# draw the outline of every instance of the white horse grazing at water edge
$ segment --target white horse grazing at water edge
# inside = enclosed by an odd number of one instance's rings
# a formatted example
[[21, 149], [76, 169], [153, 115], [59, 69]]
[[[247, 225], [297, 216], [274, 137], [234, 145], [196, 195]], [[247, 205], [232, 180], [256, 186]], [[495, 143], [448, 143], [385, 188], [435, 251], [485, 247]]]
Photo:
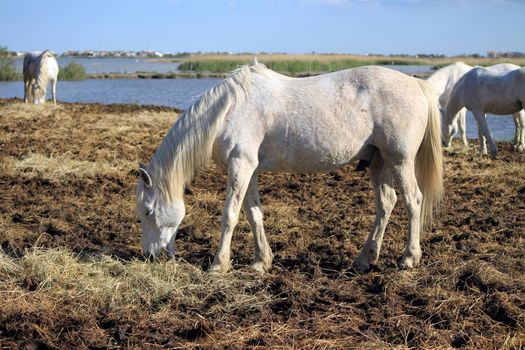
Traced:
[[46, 50], [40, 54], [28, 53], [24, 58], [23, 67], [24, 89], [24, 100], [26, 103], [31, 102], [38, 104], [44, 103], [46, 99], [47, 89], [47, 85], [51, 82], [52, 90], [52, 96], [54, 104], [56, 104], [56, 85], [59, 69], [56, 59], [50, 51]]
[[[457, 62], [440, 69], [430, 76], [427, 80], [432, 86], [436, 92], [438, 97], [438, 101], [441, 109], [444, 110], [449, 100], [451, 92], [455, 85], [461, 78], [466, 73], [472, 69], [473, 67], [462, 62]], [[515, 128], [514, 146], [516, 150], [523, 151], [525, 146], [524, 142], [525, 132], [525, 112], [521, 111], [512, 115], [514, 120]], [[459, 130], [462, 141], [465, 146], [468, 146], [466, 130], [466, 108], [459, 109], [458, 116], [454, 120], [451, 131], [452, 137]], [[486, 67], [486, 69], [499, 73], [512, 71], [521, 67], [510, 63], [502, 63]], [[486, 153], [486, 142], [481, 130], [478, 126], [479, 141], [485, 155]], [[446, 140], [446, 147], [450, 146], [451, 137], [449, 140]]]
[[378, 67], [363, 67], [307, 78], [292, 78], [278, 74], [256, 62], [235, 71], [221, 83], [204, 94], [198, 102], [180, 116], [168, 133], [147, 166], [140, 165], [140, 178], [137, 185], [137, 209], [141, 220], [143, 250], [146, 255], [156, 257], [163, 250], [173, 255], [176, 231], [185, 214], [183, 195], [184, 183], [190, 180], [195, 170], [212, 160], [228, 172], [226, 199], [222, 217], [220, 241], [210, 271], [227, 271], [230, 266], [230, 249], [232, 234], [242, 205], [250, 224], [256, 247], [253, 269], [262, 272], [270, 268], [273, 256], [265, 234], [258, 190], [258, 175], [265, 171], [301, 173], [333, 171], [356, 159], [370, 162], [370, 171], [376, 199], [376, 219], [366, 242], [354, 264], [356, 269], [365, 270], [378, 259], [385, 228], [397, 199], [394, 186], [398, 187], [409, 216], [408, 239], [400, 263], [400, 267], [414, 267], [421, 259], [420, 230], [431, 220], [433, 207], [442, 195], [442, 163], [440, 117], [433, 91], [426, 82], [386, 68]]
[[[471, 111], [476, 119], [479, 127], [489, 145], [491, 155], [494, 159], [497, 154], [497, 148], [494, 142], [485, 117], [486, 113], [501, 115], [514, 114], [522, 111], [525, 106], [525, 68], [518, 69], [503, 73], [497, 73], [488, 69], [477, 67], [465, 74], [455, 85], [452, 91], [443, 116], [443, 135], [445, 143], [449, 142], [452, 137], [453, 124], [457, 113], [461, 108], [465, 107]], [[517, 132], [518, 138], [518, 145], [523, 145], [525, 142], [523, 128], [524, 123]], [[480, 142], [480, 152], [484, 154], [483, 142]]]

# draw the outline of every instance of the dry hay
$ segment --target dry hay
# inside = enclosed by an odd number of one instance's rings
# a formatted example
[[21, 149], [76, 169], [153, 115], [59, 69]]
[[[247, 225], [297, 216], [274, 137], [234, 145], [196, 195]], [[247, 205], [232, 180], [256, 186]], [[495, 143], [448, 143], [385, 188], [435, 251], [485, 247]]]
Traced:
[[455, 148], [446, 153], [446, 200], [431, 230], [422, 235], [423, 262], [421, 267], [407, 271], [397, 270], [396, 259], [403, 249], [407, 224], [403, 207], [398, 203], [388, 226], [379, 265], [366, 275], [353, 275], [349, 269], [373, 221], [373, 196], [367, 173], [355, 173], [350, 167], [329, 174], [307, 175], [264, 174], [260, 182], [266, 229], [275, 255], [274, 268], [265, 276], [251, 274], [246, 268], [253, 256], [253, 243], [246, 220], [242, 217], [233, 243], [233, 272], [221, 277], [205, 274], [217, 244], [226, 176], [213, 165], [201, 171], [186, 192], [187, 215], [178, 234], [176, 261], [145, 262], [140, 255], [139, 223], [134, 211], [135, 164], [149, 159], [176, 116], [175, 111], [150, 107], [67, 104], [41, 107], [28, 106], [13, 100], [0, 100], [0, 137], [2, 144], [0, 175], [0, 344], [2, 348], [324, 348], [449, 348], [454, 347], [519, 349], [525, 345], [525, 155], [512, 152], [510, 144], [500, 143], [500, 159], [493, 161], [478, 157], [475, 149], [464, 151]]

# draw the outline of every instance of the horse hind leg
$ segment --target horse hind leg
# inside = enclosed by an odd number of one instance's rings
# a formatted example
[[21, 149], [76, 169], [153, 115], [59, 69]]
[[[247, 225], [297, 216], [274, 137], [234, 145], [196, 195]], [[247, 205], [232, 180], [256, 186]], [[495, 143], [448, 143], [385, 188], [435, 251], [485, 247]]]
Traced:
[[495, 159], [497, 155], [498, 151], [489, 128], [485, 114], [482, 112], [477, 111], [473, 111], [474, 116], [477, 121], [480, 134], [480, 152], [482, 155], [486, 154], [486, 148], [485, 144], [481, 139], [481, 134], [485, 138], [489, 148], [491, 156], [491, 158]]
[[513, 114], [513, 118], [515, 126], [514, 149], [514, 150], [519, 152], [523, 152], [525, 147], [525, 111], [523, 110]]
[[397, 198], [393, 185], [393, 179], [391, 171], [388, 165], [384, 162], [379, 153], [373, 158], [370, 168], [371, 179], [374, 189], [375, 195], [376, 217], [371, 231], [360, 253], [353, 263], [353, 268], [360, 272], [367, 271], [371, 264], [377, 263], [379, 256], [385, 230], [391, 213], [395, 205]]
[[260, 201], [257, 183], [258, 182], [256, 173], [252, 177], [244, 200], [243, 207], [252, 231], [256, 250], [255, 251], [255, 259], [250, 269], [260, 273], [263, 273], [269, 270], [271, 266], [273, 258], [273, 255], [265, 234], [263, 224], [263, 214]]
[[419, 264], [422, 255], [420, 245], [420, 226], [421, 208], [423, 196], [419, 188], [415, 173], [415, 164], [413, 160], [405, 160], [393, 166], [393, 173], [395, 181], [398, 186], [407, 211], [409, 221], [407, 242], [402, 257], [400, 258], [399, 265], [402, 268], [412, 268]]

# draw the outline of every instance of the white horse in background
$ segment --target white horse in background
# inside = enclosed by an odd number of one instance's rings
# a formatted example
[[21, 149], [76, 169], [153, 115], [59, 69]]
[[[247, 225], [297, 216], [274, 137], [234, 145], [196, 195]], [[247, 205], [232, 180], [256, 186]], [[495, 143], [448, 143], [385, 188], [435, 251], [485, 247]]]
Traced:
[[[513, 119], [515, 126], [515, 133], [513, 141], [514, 150], [521, 152], [525, 150], [525, 111], [522, 110], [512, 114]], [[502, 63], [491, 66], [485, 67], [488, 69], [496, 73], [503, 73], [513, 71], [522, 67], [514, 64], [508, 63]], [[481, 154], [486, 155], [487, 153], [487, 144], [486, 139], [478, 122], [478, 137], [480, 144]]]
[[[443, 116], [443, 135], [445, 143], [449, 143], [452, 137], [453, 125], [455, 121], [457, 112], [464, 107], [470, 110], [473, 114], [483, 135], [487, 140], [492, 158], [497, 157], [497, 149], [486, 121], [485, 114], [488, 113], [499, 115], [515, 114], [521, 111], [525, 105], [525, 68], [518, 69], [502, 73], [497, 73], [492, 70], [480, 67], [476, 67], [464, 75], [455, 85], [452, 91]], [[525, 141], [522, 128], [515, 134], [519, 135], [518, 145], [523, 145]], [[480, 151], [483, 155], [483, 142], [480, 142]]]
[[397, 199], [394, 186], [398, 187], [409, 217], [408, 238], [399, 266], [409, 268], [418, 264], [421, 257], [420, 232], [431, 219], [433, 206], [442, 196], [442, 155], [440, 137], [440, 117], [433, 91], [426, 82], [386, 68], [378, 67], [363, 67], [307, 78], [292, 78], [278, 74], [256, 62], [235, 71], [219, 85], [204, 93], [199, 101], [181, 115], [166, 136], [148, 165], [139, 167], [140, 178], [137, 185], [137, 210], [141, 220], [143, 253], [156, 258], [162, 250], [173, 256], [176, 231], [185, 214], [182, 190], [197, 169], [212, 160], [228, 172], [226, 199], [222, 218], [220, 243], [209, 271], [227, 271], [230, 266], [230, 244], [241, 207], [243, 207], [253, 233], [256, 248], [253, 269], [262, 273], [270, 268], [273, 256], [263, 228], [263, 217], [258, 189], [258, 175], [263, 172], [281, 172], [304, 173], [333, 171], [354, 160], [370, 161], [370, 171], [376, 199], [376, 219], [366, 242], [354, 264], [355, 269], [363, 271], [378, 260], [385, 228]]
[[46, 50], [40, 54], [34, 53], [28, 53], [24, 58], [23, 67], [24, 89], [24, 99], [25, 103], [32, 102], [36, 104], [44, 103], [46, 99], [47, 89], [47, 85], [51, 82], [52, 90], [52, 96], [54, 104], [56, 104], [56, 85], [59, 69], [56, 59], [50, 51]]
[[[471, 70], [473, 67], [462, 62], [456, 62], [438, 70], [430, 76], [427, 80], [433, 88], [437, 95], [438, 104], [442, 110], [447, 104], [452, 90], [457, 81], [467, 72]], [[465, 146], [468, 146], [468, 142], [466, 134], [466, 109], [462, 108], [458, 113], [458, 117], [454, 121], [452, 128], [453, 136], [459, 130], [462, 141]]]
[[[447, 104], [454, 86], [464, 74], [471, 70], [473, 67], [462, 62], [457, 62], [440, 69], [430, 76], [427, 80], [432, 86], [438, 95], [438, 100], [440, 107], [443, 111]], [[513, 118], [515, 126], [514, 146], [517, 151], [524, 151], [523, 139], [525, 131], [525, 112], [522, 111], [517, 113], [513, 114]], [[458, 129], [464, 146], [468, 146], [466, 130], [466, 108], [461, 108], [452, 125], [452, 135], [455, 135]], [[512, 71], [521, 67], [517, 65], [508, 63], [502, 63], [486, 67], [486, 68], [498, 73]], [[478, 127], [479, 140], [482, 145], [486, 155], [486, 143], [483, 134]], [[446, 142], [446, 146], [450, 147], [450, 142]]]

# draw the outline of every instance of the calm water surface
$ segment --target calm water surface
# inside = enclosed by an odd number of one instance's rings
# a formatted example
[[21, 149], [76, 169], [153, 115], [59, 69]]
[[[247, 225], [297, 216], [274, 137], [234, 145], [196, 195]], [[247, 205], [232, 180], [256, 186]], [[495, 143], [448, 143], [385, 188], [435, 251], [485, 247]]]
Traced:
[[[208, 79], [91, 79], [80, 81], [57, 81], [57, 99], [66, 102], [99, 103], [125, 103], [161, 105], [186, 109], [196, 101], [203, 92], [218, 84], [221, 79]], [[0, 82], [0, 98], [23, 98], [23, 84], [20, 80], [13, 82]]]

